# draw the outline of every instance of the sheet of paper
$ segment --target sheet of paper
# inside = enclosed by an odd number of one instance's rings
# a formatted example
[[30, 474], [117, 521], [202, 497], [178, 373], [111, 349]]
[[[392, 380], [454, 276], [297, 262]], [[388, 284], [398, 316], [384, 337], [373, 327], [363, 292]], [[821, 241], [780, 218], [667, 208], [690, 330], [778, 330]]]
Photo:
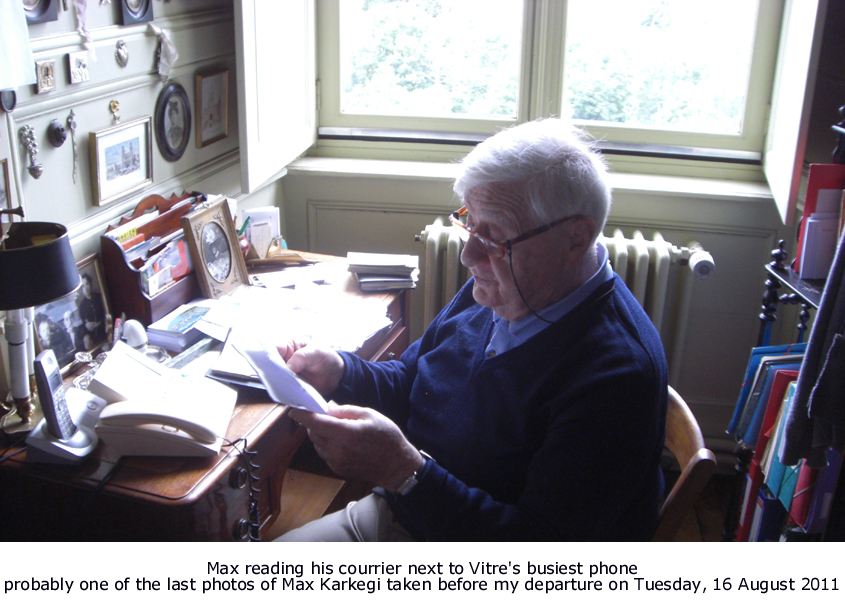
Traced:
[[261, 380], [272, 400], [276, 402], [307, 410], [316, 413], [326, 414], [327, 410], [327, 404], [323, 397], [309, 384], [300, 378], [288, 368], [284, 360], [274, 346], [265, 346], [258, 338], [242, 332], [237, 332], [230, 335], [233, 340], [233, 345], [249, 362]]

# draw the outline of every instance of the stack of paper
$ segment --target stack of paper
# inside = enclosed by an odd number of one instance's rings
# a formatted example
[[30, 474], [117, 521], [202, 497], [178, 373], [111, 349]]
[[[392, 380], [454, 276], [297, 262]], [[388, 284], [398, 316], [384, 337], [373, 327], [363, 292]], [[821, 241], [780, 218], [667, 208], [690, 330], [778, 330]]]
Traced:
[[800, 242], [801, 247], [799, 272], [802, 279], [825, 279], [830, 269], [837, 245], [841, 218], [842, 200], [843, 191], [839, 189], [822, 189], [818, 191], [815, 210], [805, 219], [802, 231], [803, 235]]
[[395, 289], [410, 289], [415, 287], [418, 279], [418, 256], [407, 255], [349, 252], [346, 257], [349, 264], [349, 271], [355, 273], [361, 291], [379, 291]]

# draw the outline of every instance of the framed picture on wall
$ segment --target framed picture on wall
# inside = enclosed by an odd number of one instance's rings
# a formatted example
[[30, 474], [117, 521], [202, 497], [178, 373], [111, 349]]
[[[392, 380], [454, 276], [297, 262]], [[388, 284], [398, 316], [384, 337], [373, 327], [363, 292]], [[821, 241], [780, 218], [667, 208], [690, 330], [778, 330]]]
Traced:
[[95, 204], [102, 206], [124, 197], [143, 188], [152, 183], [152, 121], [150, 115], [134, 120], [117, 124], [103, 130], [89, 134], [89, 148], [92, 183]]
[[197, 136], [196, 143], [198, 149], [229, 136], [228, 135], [228, 68], [196, 75], [196, 106]]
[[153, 20], [153, 13], [152, 0], [121, 0], [121, 25], [127, 25], [137, 23], [149, 22]]
[[21, 0], [23, 5], [25, 15], [28, 24], [35, 24], [58, 20], [58, 5], [60, 0]]
[[176, 161], [181, 158], [187, 147], [190, 137], [192, 123], [190, 105], [186, 91], [180, 84], [172, 83], [161, 92], [157, 102], [155, 114], [155, 130], [157, 143], [162, 156], [168, 161]]
[[52, 349], [64, 374], [76, 364], [75, 355], [81, 352], [93, 353], [109, 340], [112, 320], [101, 261], [96, 253], [84, 258], [76, 263], [80, 278], [80, 287], [75, 291], [59, 299], [34, 308], [34, 324], [36, 351]]
[[245, 260], [240, 250], [236, 231], [226, 199], [222, 198], [181, 218], [181, 222], [200, 289], [205, 298], [217, 299], [233, 290], [240, 285], [249, 283]]

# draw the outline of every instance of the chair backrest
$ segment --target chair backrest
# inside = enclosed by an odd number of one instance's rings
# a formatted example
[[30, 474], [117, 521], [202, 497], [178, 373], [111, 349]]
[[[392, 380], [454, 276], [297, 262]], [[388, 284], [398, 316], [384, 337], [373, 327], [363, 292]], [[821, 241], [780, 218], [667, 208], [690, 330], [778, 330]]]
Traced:
[[668, 541], [673, 539], [709, 480], [716, 466], [715, 455], [705, 447], [704, 440], [699, 426], [692, 412], [678, 393], [669, 386], [665, 445], [676, 458], [681, 469], [681, 474], [661, 506], [659, 524], [652, 541]]

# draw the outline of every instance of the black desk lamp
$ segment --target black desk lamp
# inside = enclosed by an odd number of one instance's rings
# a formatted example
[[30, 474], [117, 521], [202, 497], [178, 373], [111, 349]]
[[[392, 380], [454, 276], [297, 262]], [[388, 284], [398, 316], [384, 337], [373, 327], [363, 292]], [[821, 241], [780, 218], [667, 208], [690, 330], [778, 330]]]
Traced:
[[[4, 329], [9, 351], [10, 383], [12, 397], [17, 414], [24, 424], [30, 423], [34, 409], [31, 399], [30, 377], [33, 360], [32, 347], [27, 345], [27, 339], [32, 337], [31, 322], [27, 320], [26, 309], [44, 304], [62, 297], [74, 291], [80, 285], [80, 279], [65, 227], [55, 223], [33, 222], [17, 222], [11, 224], [5, 237], [0, 244], [0, 310], [6, 310]], [[9, 406], [7, 416], [12, 412]]]

